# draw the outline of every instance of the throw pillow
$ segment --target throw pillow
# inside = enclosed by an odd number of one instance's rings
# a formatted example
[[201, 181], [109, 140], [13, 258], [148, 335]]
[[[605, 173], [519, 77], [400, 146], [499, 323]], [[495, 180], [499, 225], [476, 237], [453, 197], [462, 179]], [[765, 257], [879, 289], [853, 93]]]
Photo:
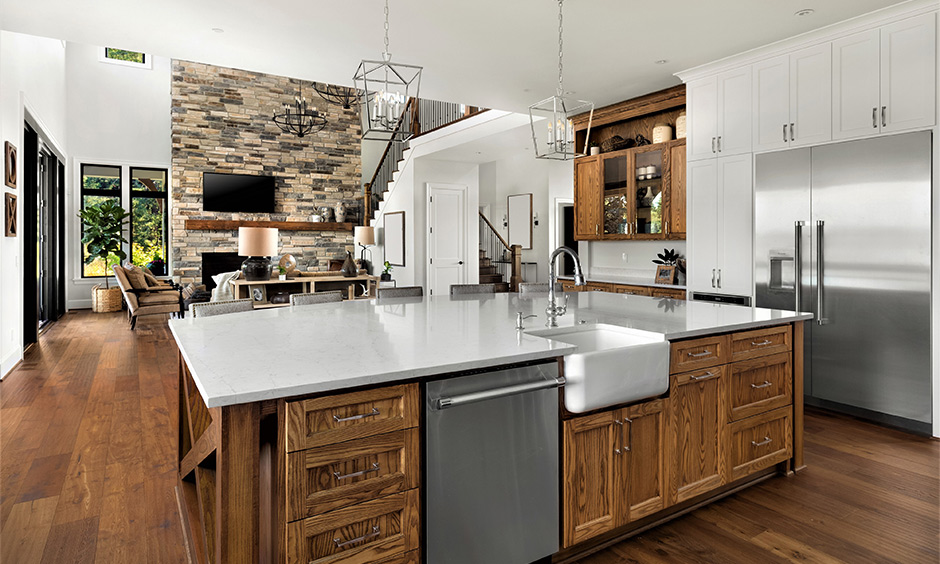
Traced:
[[228, 283], [232, 280], [237, 279], [241, 272], [239, 271], [221, 273], [211, 277], [216, 284], [216, 288], [212, 294], [212, 301], [230, 300], [234, 299], [231, 285]]
[[191, 281], [182, 291], [183, 298], [188, 299], [195, 293], [196, 289], [196, 285]]
[[125, 266], [125, 272], [129, 282], [134, 289], [143, 290], [147, 288], [147, 282], [144, 274], [140, 269], [140, 268], [134, 265]]
[[147, 285], [152, 287], [161, 285], [161, 283], [147, 268], [141, 268], [142, 272], [146, 281]]

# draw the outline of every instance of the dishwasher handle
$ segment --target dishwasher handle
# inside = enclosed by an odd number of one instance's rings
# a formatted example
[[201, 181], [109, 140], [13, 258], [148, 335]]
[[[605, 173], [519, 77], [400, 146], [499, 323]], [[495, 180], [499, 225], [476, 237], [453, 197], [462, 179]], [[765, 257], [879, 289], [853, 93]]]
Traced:
[[551, 379], [485, 390], [447, 397], [441, 397], [433, 403], [434, 408], [438, 410], [484, 401], [541, 390], [562, 387], [565, 383], [564, 376]]

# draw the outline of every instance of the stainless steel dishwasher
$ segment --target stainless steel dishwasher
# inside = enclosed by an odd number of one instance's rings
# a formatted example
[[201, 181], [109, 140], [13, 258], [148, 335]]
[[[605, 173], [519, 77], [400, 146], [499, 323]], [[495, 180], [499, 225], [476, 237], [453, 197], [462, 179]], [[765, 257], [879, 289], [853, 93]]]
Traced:
[[559, 545], [559, 401], [557, 388], [565, 382], [558, 375], [557, 362], [470, 374], [426, 383], [426, 564], [528, 564], [557, 552]]

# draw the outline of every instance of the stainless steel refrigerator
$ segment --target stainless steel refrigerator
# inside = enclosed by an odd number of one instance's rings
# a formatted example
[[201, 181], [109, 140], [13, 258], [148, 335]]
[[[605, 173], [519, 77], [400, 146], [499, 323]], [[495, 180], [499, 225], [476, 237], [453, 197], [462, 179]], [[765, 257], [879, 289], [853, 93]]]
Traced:
[[927, 434], [931, 432], [931, 328], [930, 324], [931, 242], [931, 132], [921, 132], [758, 155], [755, 166], [755, 258], [756, 306], [813, 312], [817, 318], [806, 324], [804, 386], [807, 403], [829, 407]]

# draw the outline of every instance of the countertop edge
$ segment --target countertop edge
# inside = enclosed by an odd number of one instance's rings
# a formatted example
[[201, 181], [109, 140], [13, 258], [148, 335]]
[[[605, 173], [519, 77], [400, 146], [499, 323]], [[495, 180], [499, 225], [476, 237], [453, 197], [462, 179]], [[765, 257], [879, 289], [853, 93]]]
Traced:
[[666, 334], [666, 340], [671, 341], [712, 335], [773, 326], [791, 323], [798, 321], [805, 321], [813, 319], [814, 315], [810, 313], [795, 313], [791, 316], [788, 316], [776, 319], [751, 321], [710, 328], [697, 329]]

